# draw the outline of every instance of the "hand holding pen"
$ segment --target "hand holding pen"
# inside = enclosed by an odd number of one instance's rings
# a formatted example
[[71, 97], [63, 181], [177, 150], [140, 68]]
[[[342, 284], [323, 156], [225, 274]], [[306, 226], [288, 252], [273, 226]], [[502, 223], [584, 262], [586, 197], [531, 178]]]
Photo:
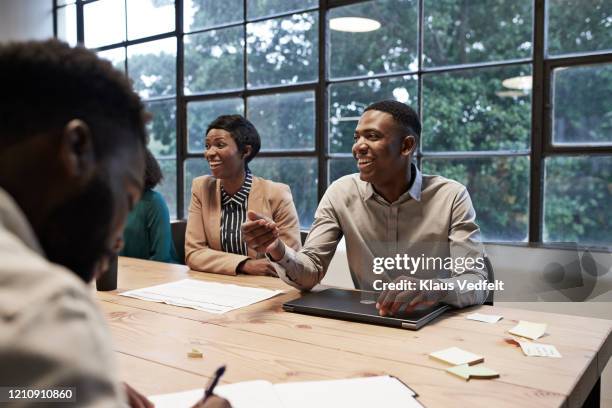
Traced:
[[231, 404], [226, 400], [217, 396], [213, 395], [214, 389], [225, 371], [226, 367], [221, 365], [216, 371], [213, 377], [209, 382], [205, 390], [203, 398], [193, 408], [231, 408]]

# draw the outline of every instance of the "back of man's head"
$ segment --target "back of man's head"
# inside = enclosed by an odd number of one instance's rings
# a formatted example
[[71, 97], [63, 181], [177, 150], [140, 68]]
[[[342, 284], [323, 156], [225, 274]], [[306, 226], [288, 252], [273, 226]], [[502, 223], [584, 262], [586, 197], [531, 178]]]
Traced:
[[417, 113], [409, 106], [401, 102], [394, 100], [382, 100], [371, 104], [365, 108], [364, 112], [371, 110], [381, 111], [390, 114], [393, 118], [401, 131], [405, 135], [409, 134], [415, 137], [417, 144], [419, 140], [421, 132], [421, 124]]
[[100, 59], [92, 52], [82, 48], [74, 48], [55, 40], [39, 42], [10, 43], [0, 46], [0, 70], [4, 79], [0, 102], [0, 186], [11, 195], [32, 226], [48, 259], [69, 268], [86, 281], [92, 278], [97, 265], [112, 252], [126, 217], [128, 205], [137, 198], [144, 174], [145, 116], [140, 98], [132, 90], [128, 79], [108, 62]]
[[145, 135], [143, 108], [140, 98], [132, 91], [128, 80], [107, 61], [100, 60], [95, 54], [83, 48], [72, 48], [56, 39], [42, 42], [11, 43], [0, 46], [0, 66], [4, 80], [0, 100], [0, 147], [6, 147], [37, 134], [61, 130], [69, 120], [77, 118], [87, 123], [92, 132], [96, 154], [103, 157], [120, 144], [134, 142], [135, 137], [144, 143]]

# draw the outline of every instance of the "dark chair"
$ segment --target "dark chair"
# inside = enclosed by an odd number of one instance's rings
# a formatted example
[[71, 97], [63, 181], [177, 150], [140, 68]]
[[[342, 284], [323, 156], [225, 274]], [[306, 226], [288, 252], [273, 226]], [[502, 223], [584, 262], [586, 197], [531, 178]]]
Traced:
[[310, 231], [301, 230], [300, 232], [301, 244], [304, 245], [307, 236], [309, 232]]
[[[484, 261], [488, 274], [488, 282], [495, 282], [494, 275], [493, 267], [491, 262], [488, 256], [484, 256]], [[485, 300], [484, 304], [487, 305], [493, 306], [494, 302], [494, 292], [493, 290], [489, 290], [487, 299]]]
[[185, 220], [175, 220], [171, 222], [171, 230], [173, 242], [175, 247], [178, 259], [181, 264], [185, 264], [185, 238], [186, 226], [187, 224]]

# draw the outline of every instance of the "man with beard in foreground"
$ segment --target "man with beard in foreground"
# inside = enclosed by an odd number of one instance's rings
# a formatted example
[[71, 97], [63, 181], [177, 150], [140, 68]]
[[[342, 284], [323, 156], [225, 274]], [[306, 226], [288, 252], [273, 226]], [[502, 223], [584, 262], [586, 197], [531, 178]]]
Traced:
[[[147, 399], [125, 384], [121, 386], [117, 379], [110, 337], [104, 319], [91, 296], [89, 282], [97, 276], [109, 257], [117, 251], [127, 214], [140, 198], [143, 187], [145, 136], [143, 105], [123, 75], [88, 51], [53, 40], [44, 42], [14, 43], [0, 46], [0, 70], [5, 78], [0, 103], [0, 387], [44, 389], [74, 388], [75, 402], [66, 405], [84, 407], [120, 407], [129, 403], [133, 407], [152, 407]], [[229, 407], [226, 401], [215, 397], [200, 405], [207, 407]], [[37, 405], [33, 400], [14, 400], [15, 406]]]

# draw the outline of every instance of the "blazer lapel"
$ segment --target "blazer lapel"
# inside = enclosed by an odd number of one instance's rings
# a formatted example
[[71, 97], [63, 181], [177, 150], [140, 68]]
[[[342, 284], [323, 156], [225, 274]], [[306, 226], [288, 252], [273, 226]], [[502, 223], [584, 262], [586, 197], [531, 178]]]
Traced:
[[[248, 199], [247, 210], [250, 210], [262, 215], [269, 216], [265, 208], [265, 185], [263, 180], [259, 177], [253, 176], [252, 184]], [[250, 248], [248, 248], [248, 256], [255, 258], [258, 256], [257, 252]]]
[[211, 183], [211, 187], [208, 192], [209, 211], [202, 213], [207, 219], [203, 221], [208, 224], [210, 233], [209, 245], [212, 249], [221, 250], [220, 239], [220, 219], [221, 215], [220, 190], [221, 185], [220, 180], [216, 179], [215, 183]]

